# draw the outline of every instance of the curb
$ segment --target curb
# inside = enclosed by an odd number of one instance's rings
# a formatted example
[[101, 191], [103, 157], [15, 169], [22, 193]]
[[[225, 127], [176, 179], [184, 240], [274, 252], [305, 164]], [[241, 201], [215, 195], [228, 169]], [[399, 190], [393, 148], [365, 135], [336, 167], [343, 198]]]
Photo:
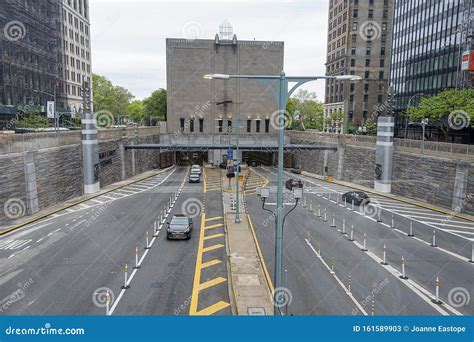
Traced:
[[42, 214], [38, 214], [38, 216], [31, 219], [22, 223], [16, 225], [0, 232], [0, 236], [2, 236], [17, 230], [30, 224], [38, 221], [54, 214], [62, 211], [100, 196], [133, 184], [137, 183], [165, 172], [173, 168], [175, 166], [163, 169], [155, 174], [148, 176], [143, 177], [133, 181], [128, 182], [128, 183], [113, 187], [107, 190], [101, 191], [99, 193], [89, 196], [83, 198], [65, 206], [51, 211], [48, 211]]

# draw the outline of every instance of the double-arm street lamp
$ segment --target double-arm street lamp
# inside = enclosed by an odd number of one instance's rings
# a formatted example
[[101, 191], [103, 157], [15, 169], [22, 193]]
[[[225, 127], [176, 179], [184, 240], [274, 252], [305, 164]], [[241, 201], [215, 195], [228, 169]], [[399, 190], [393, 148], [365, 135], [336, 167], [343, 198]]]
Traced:
[[[317, 76], [302, 76], [288, 77], [282, 71], [280, 75], [239, 75], [217, 74], [210, 74], [204, 75], [204, 79], [215, 80], [223, 80], [240, 79], [255, 80], [267, 87], [276, 100], [278, 108], [278, 142], [278, 162], [276, 223], [275, 242], [275, 261], [274, 284], [276, 290], [282, 287], [282, 251], [283, 229], [283, 182], [284, 174], [283, 170], [285, 126], [285, 114], [288, 101], [291, 96], [299, 87], [308, 82], [325, 79], [326, 80], [337, 80], [342, 81], [346, 80], [353, 81], [357, 81], [363, 79], [359, 76], [353, 75]], [[275, 290], [274, 297], [274, 314], [278, 316], [279, 312], [277, 301], [278, 296]], [[279, 86], [274, 87], [277, 81]]]

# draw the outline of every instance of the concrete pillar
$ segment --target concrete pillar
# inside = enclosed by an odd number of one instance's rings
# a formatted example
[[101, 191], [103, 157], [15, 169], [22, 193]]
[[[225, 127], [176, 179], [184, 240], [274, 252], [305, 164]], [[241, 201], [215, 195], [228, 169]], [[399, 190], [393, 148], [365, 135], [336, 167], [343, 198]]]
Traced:
[[124, 140], [122, 139], [119, 143], [119, 154], [121, 165], [121, 179], [122, 181], [126, 179], [126, 168], [125, 153]]
[[469, 172], [469, 164], [465, 163], [457, 164], [456, 169], [455, 183], [454, 186], [452, 204], [452, 210], [458, 212], [464, 212], [466, 204], [469, 200], [467, 198], [467, 187]]
[[394, 140], [394, 117], [378, 117], [377, 136], [375, 166], [375, 175], [374, 190], [384, 193], [391, 193], [392, 173], [394, 146], [393, 144]]
[[323, 170], [323, 175], [324, 177], [328, 176], [329, 172], [328, 167], [328, 157], [329, 151], [325, 150], [324, 153]]
[[343, 179], [344, 162], [345, 150], [345, 142], [343, 138], [342, 137], [344, 136], [341, 136], [340, 140], [339, 138], [338, 151], [338, 163], [337, 170], [336, 179], [341, 180]]
[[23, 155], [24, 165], [25, 182], [26, 204], [27, 214], [30, 215], [37, 213], [39, 211], [38, 200], [38, 196], [36, 176], [35, 169], [34, 156], [33, 152], [27, 152]]
[[85, 194], [92, 194], [100, 190], [100, 165], [99, 161], [96, 119], [93, 113], [91, 102], [91, 89], [88, 82], [84, 82], [83, 89], [83, 112], [81, 120], [82, 128], [82, 141], [83, 163], [84, 191]]

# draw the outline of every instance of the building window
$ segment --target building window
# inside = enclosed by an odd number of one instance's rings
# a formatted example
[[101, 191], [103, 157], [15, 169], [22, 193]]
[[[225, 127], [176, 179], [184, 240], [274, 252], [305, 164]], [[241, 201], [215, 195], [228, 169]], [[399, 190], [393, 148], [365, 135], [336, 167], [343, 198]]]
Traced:
[[190, 125], [190, 132], [193, 133], [194, 131], [194, 119], [190, 119], [189, 123]]
[[180, 128], [181, 132], [184, 132], [185, 128], [185, 120], [186, 119], [182, 118], [180, 120]]
[[201, 118], [199, 120], [199, 131], [201, 134], [204, 130], [204, 120], [205, 119]]
[[265, 133], [269, 133], [270, 120], [268, 119], [266, 119], [265, 122]]
[[261, 122], [262, 121], [258, 120], [256, 122], [256, 133], [260, 133], [260, 128]]
[[247, 133], [251, 133], [251, 128], [252, 120], [247, 120]]
[[221, 133], [223, 132], [223, 121], [224, 120], [220, 119], [218, 121], [218, 132]]

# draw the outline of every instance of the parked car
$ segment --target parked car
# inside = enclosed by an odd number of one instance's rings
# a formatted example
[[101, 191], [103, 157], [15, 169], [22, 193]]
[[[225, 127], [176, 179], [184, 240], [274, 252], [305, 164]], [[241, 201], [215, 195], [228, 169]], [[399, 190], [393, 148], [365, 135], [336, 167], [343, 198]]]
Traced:
[[366, 204], [370, 203], [370, 199], [368, 195], [366, 193], [359, 191], [352, 191], [346, 193], [342, 195], [342, 201], [352, 204], [353, 201], [355, 205], [359, 206], [362, 204]]
[[201, 173], [201, 167], [199, 165], [195, 164], [196, 165], [192, 165], [191, 169], [191, 173], [195, 173], [200, 175]]
[[250, 166], [253, 167], [257, 167], [261, 165], [261, 163], [259, 161], [255, 160], [251, 160], [249, 163]]
[[201, 179], [200, 175], [196, 173], [191, 173], [189, 176], [189, 183], [200, 183], [200, 179]]
[[291, 171], [292, 173], [297, 174], [301, 174], [302, 170], [301, 166], [297, 166], [291, 169]]
[[182, 214], [178, 214], [173, 216], [171, 222], [168, 222], [167, 235], [167, 240], [176, 239], [183, 239], [190, 240], [193, 228], [193, 223], [192, 219]]
[[291, 191], [294, 189], [292, 188], [300, 187], [298, 188], [303, 188], [303, 184], [301, 180], [291, 179], [290, 179], [286, 181], [286, 188]]

